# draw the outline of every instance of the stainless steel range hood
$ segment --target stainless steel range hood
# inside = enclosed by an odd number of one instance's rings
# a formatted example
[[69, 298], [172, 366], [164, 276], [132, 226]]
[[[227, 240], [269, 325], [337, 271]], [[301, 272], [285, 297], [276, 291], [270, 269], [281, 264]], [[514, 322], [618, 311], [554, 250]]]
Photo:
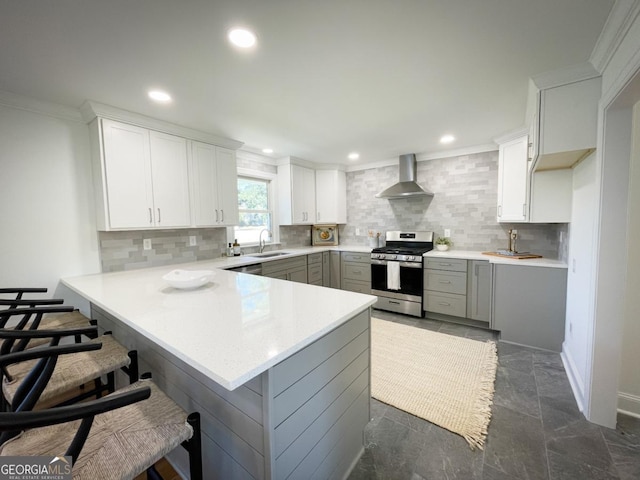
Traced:
[[404, 198], [416, 196], [433, 196], [434, 194], [424, 189], [416, 183], [417, 177], [417, 162], [415, 154], [406, 154], [399, 157], [399, 182], [391, 186], [377, 194], [375, 198], [385, 198], [389, 199], [400, 198]]

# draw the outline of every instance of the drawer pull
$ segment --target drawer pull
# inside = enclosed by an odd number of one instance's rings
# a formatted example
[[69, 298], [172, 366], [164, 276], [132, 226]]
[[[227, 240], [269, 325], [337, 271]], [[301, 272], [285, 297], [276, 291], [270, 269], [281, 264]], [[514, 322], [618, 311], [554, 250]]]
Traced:
[[400, 305], [400, 302], [394, 301], [389, 300], [388, 303], [398, 305]]
[[451, 282], [449, 281], [442, 281], [442, 280], [438, 282], [441, 284], [451, 284]]
[[360, 271], [355, 271], [355, 269], [352, 273], [357, 275], [361, 275], [363, 273]]
[[439, 302], [438, 305], [443, 306], [451, 306], [451, 304], [446, 302]]
[[452, 266], [452, 264], [450, 263], [439, 263], [440, 266]]

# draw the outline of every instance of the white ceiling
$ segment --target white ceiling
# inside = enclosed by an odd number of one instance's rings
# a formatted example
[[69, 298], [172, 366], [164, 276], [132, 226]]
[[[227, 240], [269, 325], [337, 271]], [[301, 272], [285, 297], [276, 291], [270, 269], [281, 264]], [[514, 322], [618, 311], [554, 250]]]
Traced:
[[[314, 162], [349, 163], [345, 155], [354, 150], [361, 153], [360, 164], [386, 160], [403, 153], [430, 153], [491, 143], [493, 138], [523, 124], [529, 76], [588, 61], [614, 0], [91, 0], [0, 0], [0, 90], [75, 107], [89, 99], [244, 142], [248, 150], [271, 146], [275, 157], [291, 155]], [[258, 36], [258, 46], [252, 52], [238, 52], [225, 41], [228, 28], [237, 25], [250, 26]], [[170, 91], [175, 101], [165, 107], [147, 100], [146, 91], [153, 86]], [[445, 132], [457, 136], [456, 142], [445, 147], [438, 140]]]

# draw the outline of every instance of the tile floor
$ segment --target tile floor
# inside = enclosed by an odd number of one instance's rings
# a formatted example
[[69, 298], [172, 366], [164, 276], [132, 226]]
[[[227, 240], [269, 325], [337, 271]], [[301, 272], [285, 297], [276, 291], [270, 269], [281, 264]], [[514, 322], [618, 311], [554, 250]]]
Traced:
[[[615, 431], [589, 423], [579, 411], [571, 391], [559, 354], [499, 343], [498, 348], [499, 361], [492, 418], [484, 451], [472, 451], [462, 437], [378, 401], [372, 400], [372, 419], [365, 431], [365, 452], [348, 480], [372, 479], [397, 480], [479, 479], [488, 480], [526, 479], [573, 480], [640, 479], [640, 419], [620, 415]], [[481, 340], [493, 339], [493, 333], [484, 330], [374, 310], [375, 317], [454, 335]]]

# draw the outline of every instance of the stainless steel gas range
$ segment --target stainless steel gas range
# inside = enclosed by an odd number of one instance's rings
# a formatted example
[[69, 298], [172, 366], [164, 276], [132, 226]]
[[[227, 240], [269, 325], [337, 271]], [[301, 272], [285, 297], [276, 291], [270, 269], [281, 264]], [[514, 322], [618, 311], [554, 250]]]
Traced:
[[371, 290], [373, 294], [378, 296], [378, 301], [373, 308], [422, 317], [423, 277], [423, 254], [433, 249], [434, 232], [412, 232], [388, 231], [385, 237], [387, 246], [373, 249], [371, 253]]

